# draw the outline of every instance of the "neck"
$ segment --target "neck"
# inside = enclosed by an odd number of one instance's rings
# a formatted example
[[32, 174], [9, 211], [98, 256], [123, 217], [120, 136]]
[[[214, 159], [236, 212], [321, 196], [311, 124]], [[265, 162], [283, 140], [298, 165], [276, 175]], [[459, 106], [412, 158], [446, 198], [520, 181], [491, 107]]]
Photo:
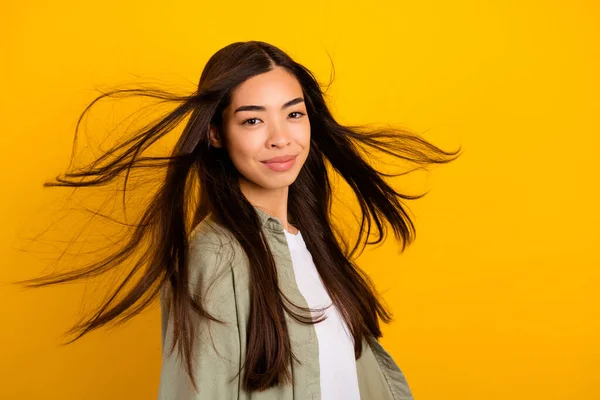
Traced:
[[240, 188], [243, 194], [253, 206], [257, 207], [280, 220], [285, 230], [291, 233], [297, 233], [297, 229], [290, 224], [288, 216], [288, 200], [289, 186], [273, 189], [264, 189], [244, 179], [240, 181]]

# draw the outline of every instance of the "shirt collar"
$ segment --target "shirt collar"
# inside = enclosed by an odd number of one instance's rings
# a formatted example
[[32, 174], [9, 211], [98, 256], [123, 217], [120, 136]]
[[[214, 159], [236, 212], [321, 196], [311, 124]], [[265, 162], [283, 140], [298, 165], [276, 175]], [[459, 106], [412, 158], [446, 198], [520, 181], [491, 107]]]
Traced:
[[257, 213], [259, 217], [262, 226], [274, 231], [279, 232], [283, 232], [283, 225], [280, 219], [253, 205], [253, 206]]

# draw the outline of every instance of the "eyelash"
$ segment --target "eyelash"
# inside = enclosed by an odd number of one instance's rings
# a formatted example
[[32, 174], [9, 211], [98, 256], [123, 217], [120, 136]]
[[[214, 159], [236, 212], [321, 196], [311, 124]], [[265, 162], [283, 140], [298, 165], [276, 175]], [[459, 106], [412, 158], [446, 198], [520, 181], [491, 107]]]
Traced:
[[[247, 124], [248, 121], [253, 120], [257, 120], [260, 118], [248, 118], [250, 119], [246, 119], [242, 124], [244, 125], [248, 125], [252, 126], [257, 124]], [[298, 119], [303, 116], [306, 115], [302, 112], [296, 111], [289, 113], [292, 114], [299, 114], [299, 117], [297, 118], [292, 118], [294, 119]]]

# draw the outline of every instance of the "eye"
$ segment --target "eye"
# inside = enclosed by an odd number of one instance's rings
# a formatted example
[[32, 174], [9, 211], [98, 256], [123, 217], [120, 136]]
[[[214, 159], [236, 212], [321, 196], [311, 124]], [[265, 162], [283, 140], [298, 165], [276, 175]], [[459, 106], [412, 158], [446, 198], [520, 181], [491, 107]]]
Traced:
[[293, 111], [295, 112], [292, 112], [288, 115], [297, 114], [299, 115], [297, 117], [293, 117], [293, 119], [298, 119], [302, 116], [306, 114], [303, 113], [298, 111]]
[[256, 123], [249, 123], [249, 121], [257, 121], [260, 119], [256, 118], [250, 118], [246, 120], [241, 124], [246, 125], [256, 125]]

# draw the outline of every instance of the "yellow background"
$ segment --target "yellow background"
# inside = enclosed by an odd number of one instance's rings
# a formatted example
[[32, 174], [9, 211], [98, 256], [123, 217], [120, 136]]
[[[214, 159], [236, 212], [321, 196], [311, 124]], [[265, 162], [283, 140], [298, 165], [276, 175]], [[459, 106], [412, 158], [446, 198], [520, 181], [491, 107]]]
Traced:
[[344, 1], [174, 2], [109, 0], [101, 2], [4, 1], [0, 15], [1, 34], [2, 196], [0, 295], [0, 399], [150, 399], [156, 397], [160, 365], [159, 313], [156, 306], [121, 329], [97, 331], [69, 346], [59, 347], [61, 336], [76, 319], [84, 290], [80, 284], [24, 292], [8, 283], [42, 272], [39, 256], [19, 251], [23, 236], [32, 236], [49, 222], [43, 212], [65, 193], [60, 189], [42, 189], [42, 183], [64, 171], [68, 164], [76, 118], [97, 93], [92, 89], [135, 81], [196, 82], [209, 55], [232, 41], [259, 39], [280, 46], [326, 81], [330, 74], [328, 50], [336, 67], [336, 80], [330, 92], [332, 109], [343, 123], [381, 122], [403, 124], [446, 149], [464, 148], [463, 157], [415, 180], [410, 193], [432, 190], [424, 199], [408, 204], [416, 218], [418, 240], [401, 256], [391, 236], [384, 246], [365, 253], [358, 261], [375, 279], [397, 320], [385, 328], [383, 343], [401, 367], [416, 399], [600, 399], [599, 211], [598, 204], [600, 11], [593, 1]]

